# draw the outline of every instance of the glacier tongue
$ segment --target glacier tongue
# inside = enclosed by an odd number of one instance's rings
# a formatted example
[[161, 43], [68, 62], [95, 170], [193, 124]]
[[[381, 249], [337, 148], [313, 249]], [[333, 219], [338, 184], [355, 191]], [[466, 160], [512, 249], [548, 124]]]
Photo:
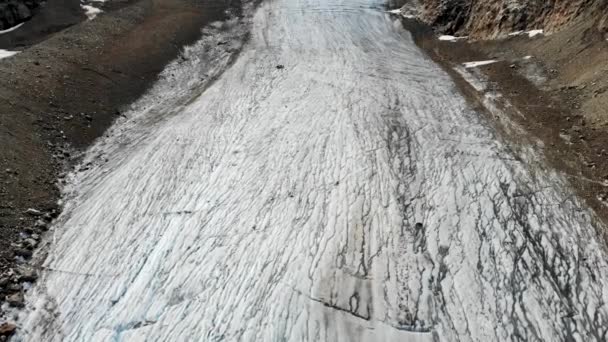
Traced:
[[[498, 140], [492, 128], [460, 97], [448, 75], [422, 54], [399, 23], [376, 2], [359, 1], [275, 0], [261, 3], [252, 20], [252, 34], [237, 60], [200, 94], [195, 91], [197, 73], [182, 68], [183, 88], [157, 86], [129, 115], [133, 119], [117, 123], [108, 137], [89, 150], [89, 158], [104, 153], [110, 161], [76, 176], [44, 265], [46, 271], [27, 297], [28, 307], [21, 315], [19, 341], [410, 341], [601, 340], [607, 332], [606, 252], [596, 233], [595, 217], [577, 201], [560, 176], [542, 167], [533, 151], [514, 152]], [[170, 100], [181, 89], [188, 89], [192, 99], [179, 104]], [[203, 44], [191, 53], [212, 54], [213, 44]], [[220, 53], [217, 60], [227, 60], [227, 55]]]

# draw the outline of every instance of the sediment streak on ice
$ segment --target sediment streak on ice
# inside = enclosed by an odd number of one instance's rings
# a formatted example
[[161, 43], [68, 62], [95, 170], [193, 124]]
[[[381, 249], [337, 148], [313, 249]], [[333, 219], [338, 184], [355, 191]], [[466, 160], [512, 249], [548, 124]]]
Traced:
[[[159, 91], [156, 101], [130, 114], [135, 119], [120, 124], [89, 153], [108, 153], [109, 162], [76, 177], [45, 266], [55, 271], [45, 273], [28, 298], [29, 305], [20, 322], [23, 340], [58, 341], [158, 340], [249, 341], [449, 341], [561, 340], [600, 341], [606, 332], [606, 254], [596, 235], [593, 216], [573, 197], [561, 177], [542, 168], [533, 154], [518, 156], [497, 140], [493, 130], [462, 99], [446, 74], [415, 47], [408, 33], [375, 5], [365, 2], [275, 0], [262, 3], [253, 18], [252, 35], [237, 61], [201, 95], [176, 107], [160, 99], [172, 97]], [[185, 89], [197, 89], [191, 81]]]

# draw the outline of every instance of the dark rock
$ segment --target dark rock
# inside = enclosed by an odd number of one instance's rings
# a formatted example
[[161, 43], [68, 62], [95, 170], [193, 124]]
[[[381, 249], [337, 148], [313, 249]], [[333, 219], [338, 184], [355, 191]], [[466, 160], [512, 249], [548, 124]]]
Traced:
[[40, 0], [30, 0], [26, 1], [20, 0], [3, 0], [0, 4], [0, 29], [4, 30], [12, 27], [31, 18], [33, 9], [39, 6]]
[[25, 249], [16, 249], [14, 253], [15, 253], [16, 256], [19, 256], [24, 258], [28, 258], [32, 257], [33, 254], [32, 251]]
[[33, 249], [37, 246], [38, 242], [35, 239], [29, 238], [26, 239], [25, 238], [23, 242], [25, 246], [25, 247], [29, 249]]
[[17, 283], [11, 283], [5, 288], [10, 292], [15, 292], [23, 290], [21, 284]]
[[6, 302], [12, 307], [21, 308], [25, 306], [24, 303], [24, 298], [22, 292], [18, 292], [13, 294], [6, 297]]
[[35, 224], [36, 228], [42, 229], [43, 230], [47, 230], [49, 224], [42, 220], [37, 220]]
[[18, 18], [29, 18], [33, 15], [32, 14], [29, 8], [22, 3], [18, 3], [17, 6], [16, 10]]
[[0, 336], [9, 336], [13, 335], [16, 329], [16, 325], [11, 323], [5, 322], [7, 323], [4, 323], [0, 324]]
[[25, 269], [24, 271], [23, 269], [21, 276], [19, 276], [19, 281], [22, 282], [31, 282], [29, 283], [36, 281], [38, 277], [36, 272], [32, 269]]
[[26, 210], [25, 213], [32, 216], [42, 216], [43, 214], [42, 212], [36, 209], [30, 208]]

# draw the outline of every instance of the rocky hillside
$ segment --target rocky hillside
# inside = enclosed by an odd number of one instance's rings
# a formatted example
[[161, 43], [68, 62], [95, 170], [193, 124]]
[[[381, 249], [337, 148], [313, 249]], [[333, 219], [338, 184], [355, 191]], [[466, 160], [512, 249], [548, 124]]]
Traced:
[[543, 29], [548, 32], [555, 31], [572, 21], [581, 17], [590, 18], [597, 22], [597, 28], [606, 31], [608, 27], [608, 0], [420, 0], [420, 18], [443, 33], [457, 35], [468, 35], [474, 38], [495, 38], [512, 32], [535, 29]]
[[4, 30], [14, 26], [31, 18], [36, 8], [40, 6], [41, 0], [0, 0], [0, 30]]

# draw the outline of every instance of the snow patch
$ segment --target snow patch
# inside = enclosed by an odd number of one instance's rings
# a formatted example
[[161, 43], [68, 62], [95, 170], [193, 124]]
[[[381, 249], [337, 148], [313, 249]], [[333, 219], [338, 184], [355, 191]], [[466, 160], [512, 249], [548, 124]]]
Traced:
[[486, 60], [482, 61], [476, 61], [463, 63], [463, 66], [468, 69], [469, 68], [474, 68], [491, 64], [498, 62], [498, 60]]
[[544, 34], [544, 30], [540, 29], [536, 29], [538, 30], [532, 30], [527, 32], [528, 36], [531, 38], [532, 38], [538, 35], [542, 35]]
[[540, 29], [534, 29], [536, 30], [524, 31], [519, 31], [513, 32], [508, 34], [508, 36], [513, 36], [528, 35], [529, 38], [531, 38], [535, 37], [539, 35], [543, 35], [544, 34], [544, 30]]
[[450, 35], [442, 35], [437, 38], [441, 41], [445, 41], [456, 42], [461, 40], [465, 40], [469, 37], [468, 36], [458, 37]]
[[410, 19], [414, 19], [417, 17], [413, 14], [403, 12], [403, 8], [399, 8], [401, 9], [396, 9], [388, 11], [387, 12], [387, 13], [399, 15], [405, 18]]
[[24, 23], [21, 23], [17, 25], [10, 28], [4, 30], [0, 30], [0, 34], [3, 34], [11, 32], [21, 27]]
[[98, 14], [102, 13], [102, 10], [98, 8], [94, 7], [90, 5], [81, 5], [81, 8], [85, 11], [85, 15], [87, 16], [89, 20], [93, 20]]
[[19, 53], [21, 51], [12, 51], [1, 49], [0, 50], [0, 59], [1, 59], [5, 58], [10, 57]]

